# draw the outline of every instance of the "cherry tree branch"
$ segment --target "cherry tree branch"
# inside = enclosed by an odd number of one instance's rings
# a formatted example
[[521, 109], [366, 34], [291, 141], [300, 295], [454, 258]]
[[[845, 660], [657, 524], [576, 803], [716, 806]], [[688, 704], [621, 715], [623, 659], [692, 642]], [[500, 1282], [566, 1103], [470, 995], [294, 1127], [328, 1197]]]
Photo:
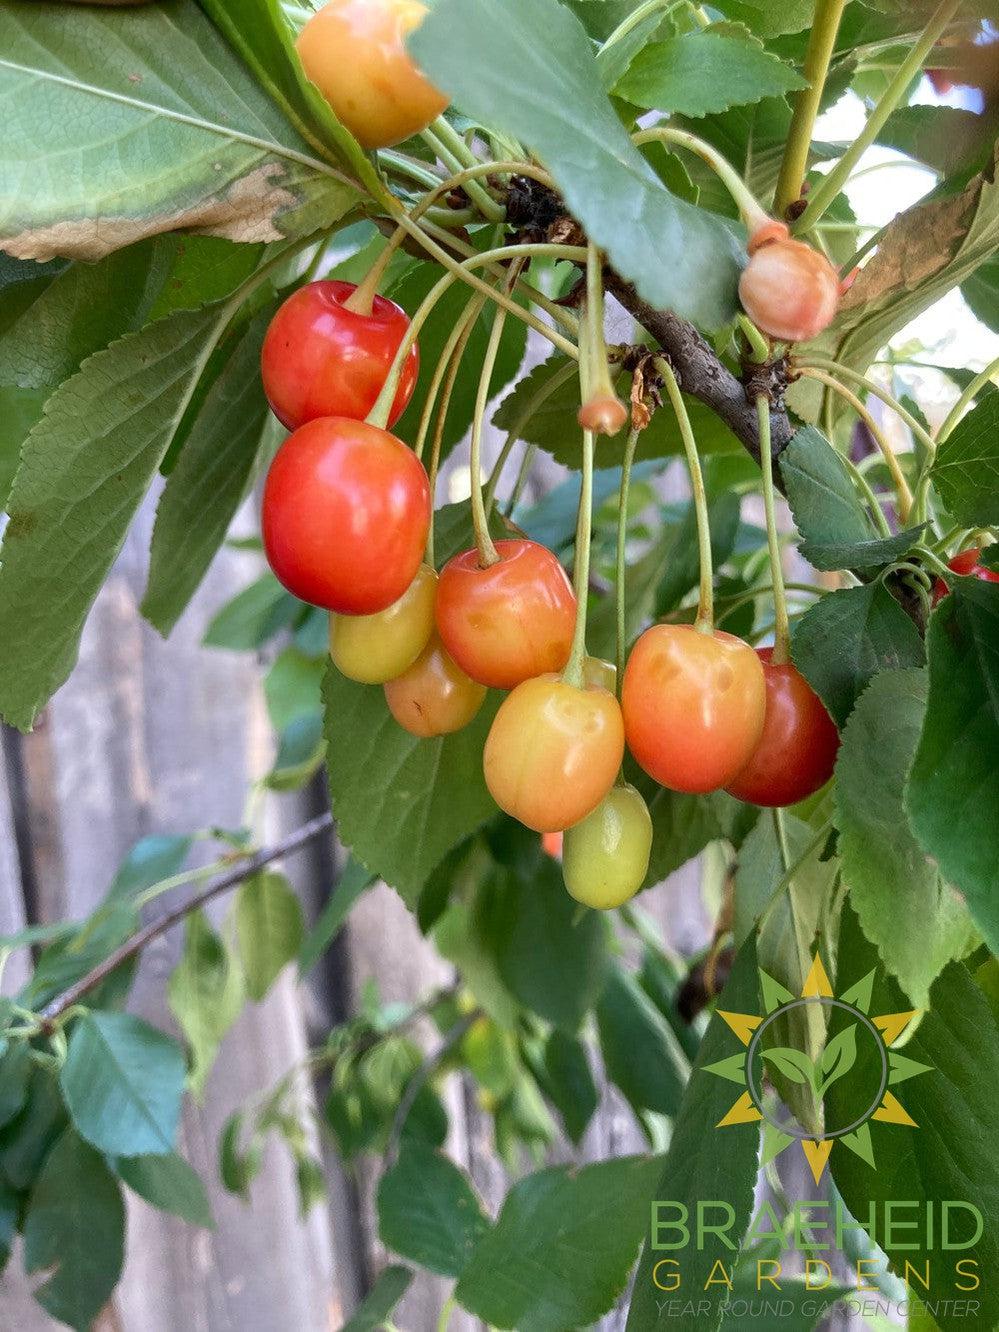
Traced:
[[211, 881], [189, 900], [166, 912], [139, 930], [81, 978], [47, 1004], [39, 1014], [44, 1028], [50, 1028], [55, 1021], [123, 964], [140, 953], [149, 943], [206, 903], [249, 878], [274, 861], [300, 850], [329, 830], [333, 822], [332, 813], [326, 812], [314, 818], [273, 845], [250, 856], [234, 869]]
[[[657, 309], [639, 296], [634, 286], [609, 269], [605, 271], [605, 284], [622, 306], [654, 337], [674, 368], [683, 390], [706, 405], [719, 416], [758, 462], [760, 458], [759, 432], [754, 393], [747, 393], [747, 388], [719, 359], [712, 348], [690, 323], [670, 311]], [[777, 457], [790, 442], [793, 430], [785, 410], [774, 410], [771, 414], [771, 438], [772, 456]], [[767, 395], [780, 397], [780, 384], [760, 385], [758, 389], [772, 388], [775, 393]]]

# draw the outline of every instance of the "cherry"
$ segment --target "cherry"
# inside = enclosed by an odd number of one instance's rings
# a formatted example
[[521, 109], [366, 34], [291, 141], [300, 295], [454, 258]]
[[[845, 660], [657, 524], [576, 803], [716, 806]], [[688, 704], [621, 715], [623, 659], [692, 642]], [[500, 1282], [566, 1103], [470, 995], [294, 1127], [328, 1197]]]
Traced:
[[510, 539], [495, 542], [500, 561], [484, 569], [474, 548], [453, 558], [441, 572], [436, 611], [437, 629], [452, 656], [472, 678], [494, 688], [509, 689], [532, 677], [563, 669], [569, 657], [575, 624], [576, 600], [566, 573], [551, 550], [527, 539]]
[[838, 272], [826, 257], [806, 244], [790, 237], [789, 229], [784, 223], [770, 222], [756, 231], [749, 241], [750, 260], [740, 279], [739, 292], [741, 302], [748, 316], [758, 328], [772, 337], [789, 342], [805, 341], [815, 337], [831, 323], [837, 312], [841, 289]]
[[554, 859], [561, 859], [562, 855], [564, 836], [563, 831], [555, 831], [542, 834], [541, 838], [542, 852]]
[[624, 754], [624, 729], [620, 709], [613, 694], [599, 687], [569, 685], [552, 673], [520, 683], [502, 704], [492, 724], [484, 751], [485, 782], [498, 805], [506, 812], [537, 832], [556, 832], [570, 827], [588, 815], [611, 789]]
[[[261, 362], [264, 390], [274, 413], [290, 431], [320, 416], [339, 416], [363, 420], [373, 407], [410, 322], [404, 310], [388, 299], [375, 295], [370, 313], [358, 313], [346, 305], [356, 290], [355, 284], [330, 280], [309, 283], [292, 294], [278, 309], [264, 339]], [[410, 401], [418, 375], [419, 355], [415, 344], [405, 361], [388, 422], [392, 426]]]
[[429, 125], [448, 106], [448, 99], [421, 74], [408, 54], [404, 38], [421, 23], [428, 10], [419, 0], [331, 0], [303, 26], [296, 44], [306, 75], [317, 86], [341, 122], [365, 149], [377, 149], [397, 144]]
[[641, 767], [660, 784], [680, 792], [705, 793], [723, 787], [744, 767], [759, 742], [763, 730], [767, 688], [760, 660], [749, 645], [724, 631], [702, 632], [692, 625], [657, 625], [647, 630], [634, 645], [625, 671], [622, 701], [628, 745]]
[[603, 910], [619, 907], [632, 898], [644, 882], [648, 869], [653, 833], [652, 821], [646, 804], [640, 793], [630, 785], [614, 786], [591, 814], [565, 832], [563, 846], [563, 876], [567, 890], [574, 899], [587, 906]]
[[475, 718], [486, 694], [485, 688], [472, 680], [456, 665], [435, 635], [416, 660], [407, 670], [384, 686], [386, 701], [395, 720], [411, 734], [424, 738], [449, 734], [462, 729]]
[[331, 658], [342, 674], [360, 683], [382, 684], [394, 679], [407, 670], [422, 653], [434, 631], [434, 605], [437, 581], [437, 574], [425, 563], [419, 569], [413, 581], [400, 598], [383, 611], [368, 615], [330, 615], [329, 637]]
[[[959, 552], [948, 562], [948, 566], [956, 575], [971, 576], [983, 581], [999, 581], [999, 571], [979, 564], [981, 549], [976, 547]], [[931, 603], [935, 607], [951, 590], [943, 578], [937, 578], [934, 584]]]
[[777, 664], [772, 661], [773, 647], [756, 649], [763, 668], [766, 687], [766, 705], [763, 731], [759, 743], [748, 762], [726, 789], [738, 799], [763, 807], [779, 807], [796, 804], [822, 787], [832, 775], [839, 745], [839, 735], [833, 722], [821, 701], [801, 674], [792, 664]]
[[347, 418], [326, 417], [308, 423], [289, 436], [278, 450], [264, 486], [262, 532], [267, 557], [276, 576], [288, 590], [303, 600], [341, 614], [367, 615], [387, 609], [407, 591], [421, 564], [430, 520], [431, 502], [426, 471], [410, 449], [386, 430]]

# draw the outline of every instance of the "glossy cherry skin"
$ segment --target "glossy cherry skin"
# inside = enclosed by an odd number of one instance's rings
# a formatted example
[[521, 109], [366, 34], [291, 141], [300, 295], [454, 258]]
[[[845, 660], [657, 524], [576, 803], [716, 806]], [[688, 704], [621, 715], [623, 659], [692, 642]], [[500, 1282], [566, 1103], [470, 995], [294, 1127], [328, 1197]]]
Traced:
[[689, 625], [655, 625], [642, 635], [633, 648], [625, 671], [622, 700], [628, 744], [640, 766], [662, 786], [687, 793], [706, 793], [726, 786], [746, 764], [759, 742], [763, 730], [767, 688], [760, 660], [748, 644], [722, 631], [704, 633]]
[[806, 244], [791, 237], [783, 223], [771, 223], [751, 237], [749, 245], [750, 260], [740, 279], [739, 296], [746, 313], [757, 327], [772, 337], [789, 342], [801, 342], [814, 338], [831, 323], [837, 312], [841, 293], [839, 274], [826, 257]]
[[318, 87], [340, 121], [366, 150], [395, 145], [429, 125], [448, 106], [448, 99], [420, 73], [406, 49], [406, 37], [423, 21], [428, 8], [417, 0], [331, 0], [303, 26], [296, 44], [305, 72]]
[[832, 776], [839, 745], [839, 734], [824, 705], [798, 670], [791, 664], [776, 664], [772, 662], [773, 648], [757, 648], [766, 684], [766, 704], [763, 733], [748, 763], [726, 789], [738, 799], [764, 807], [781, 807], [796, 804], [822, 787]]
[[577, 688], [562, 681], [556, 674], [547, 674], [521, 683], [503, 702], [493, 722], [484, 750], [484, 771], [487, 786], [501, 809], [539, 833], [563, 831], [587, 816], [605, 796], [615, 781], [624, 752], [624, 729], [620, 709], [612, 693], [598, 687]]
[[486, 689], [468, 678], [452, 660], [435, 635], [411, 667], [384, 686], [386, 701], [395, 720], [411, 734], [424, 738], [446, 735], [461, 730], [475, 718], [485, 697]]
[[[338, 416], [364, 420], [376, 401], [410, 321], [404, 310], [388, 299], [376, 295], [369, 316], [353, 312], [344, 305], [356, 289], [354, 284], [326, 279], [304, 285], [283, 303], [270, 323], [262, 348], [261, 365], [264, 391], [276, 416], [290, 431], [321, 416]], [[404, 364], [388, 421], [390, 428], [405, 409], [413, 393], [419, 369], [419, 353], [415, 344]]]
[[386, 609], [371, 615], [331, 615], [329, 637], [331, 658], [342, 674], [360, 683], [383, 684], [396, 678], [408, 669], [422, 653], [434, 631], [434, 607], [437, 579], [436, 573], [424, 563], [419, 569], [413, 581], [400, 598]]
[[500, 561], [483, 570], [474, 549], [455, 556], [440, 573], [436, 614], [438, 631], [452, 656], [471, 677], [493, 688], [510, 689], [526, 680], [545, 673], [561, 670], [569, 659], [575, 623], [576, 601], [567, 575], [552, 551], [530, 540], [512, 539], [495, 542]]
[[[974, 577], [983, 581], [999, 581], [999, 571], [982, 565], [978, 562], [981, 554], [980, 548], [970, 548], [957, 554], [948, 562], [948, 566], [955, 574]], [[950, 589], [943, 577], [935, 580], [932, 597], [932, 603], [934, 607], [949, 593]]]
[[653, 835], [652, 821], [646, 804], [640, 793], [631, 785], [616, 785], [586, 818], [565, 832], [563, 844], [563, 876], [566, 888], [574, 899], [587, 906], [602, 910], [618, 907], [629, 901], [642, 886], [648, 871]]
[[409, 448], [385, 430], [347, 418], [319, 418], [291, 434], [279, 448], [265, 483], [262, 513], [262, 535], [270, 566], [283, 585], [300, 599], [340, 614], [368, 615], [387, 609], [408, 590], [422, 561], [431, 514], [429, 484], [424, 468]]

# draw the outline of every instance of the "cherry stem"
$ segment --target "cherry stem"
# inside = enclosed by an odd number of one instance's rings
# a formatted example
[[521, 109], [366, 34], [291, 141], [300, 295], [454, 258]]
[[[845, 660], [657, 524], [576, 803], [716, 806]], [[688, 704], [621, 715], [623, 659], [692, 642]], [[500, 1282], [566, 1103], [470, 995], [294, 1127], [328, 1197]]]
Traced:
[[771, 347], [767, 338], [745, 314], [740, 313], [737, 318], [740, 327], [749, 345], [750, 351], [750, 359], [757, 364], [765, 364], [771, 356]]
[[486, 298], [478, 293], [473, 293], [451, 331], [436, 364], [428, 389], [413, 447], [415, 453], [418, 458], [422, 457], [437, 397], [452, 361], [453, 354], [460, 343], [463, 351], [474, 322], [484, 307]]
[[802, 368], [802, 373], [821, 382], [840, 396], [849, 404], [871, 432], [880, 449], [893, 481], [900, 521], [905, 525], [909, 521], [913, 506], [913, 496], [895, 453], [886, 436], [869, 411], [856, 394], [824, 370], [814, 367]]
[[485, 502], [487, 513], [491, 513], [495, 500], [497, 488], [506, 463], [523, 430], [539, 409], [562, 385], [576, 373], [577, 366], [572, 362], [568, 362], [559, 370], [531, 396], [511, 427], [494, 466], [485, 490]]
[[[432, 504], [434, 500], [441, 456], [443, 437], [449, 408], [461, 363], [476, 320], [484, 305], [484, 297], [473, 297], [466, 309], [465, 317], [456, 326], [458, 336], [446, 360], [442, 359], [441, 364], [447, 364], [447, 375], [441, 395], [432, 444], [428, 478]], [[436, 568], [434, 540], [434, 515], [432, 510], [427, 543], [427, 561], [432, 568]]]
[[508, 500], [505, 512], [508, 518], [512, 516], [518, 505], [538, 451], [538, 445], [534, 443], [529, 443], [524, 452], [515, 482]]
[[739, 208], [740, 214], [751, 235], [760, 227], [773, 221], [763, 208], [735, 169], [713, 146], [689, 132], [670, 126], [657, 126], [639, 132], [631, 137], [636, 146], [655, 141], [676, 144], [689, 150], [706, 162], [717, 175]]
[[902, 100], [914, 78], [918, 75], [926, 58], [960, 6], [961, 0], [942, 0], [919, 39], [898, 69], [868, 118], [864, 128], [836, 164], [823, 178], [811, 195], [807, 206], [793, 229], [799, 233], [807, 232], [819, 220], [842, 190], [860, 158], [874, 142], [891, 113]]
[[[479, 164], [458, 135], [454, 135], [466, 150], [462, 155], [454, 151], [452, 143], [445, 140], [442, 130], [442, 125], [455, 134], [442, 118], [438, 118], [433, 127], [422, 130], [420, 136], [449, 170], [456, 173]], [[505, 207], [492, 198], [476, 178], [469, 178], [464, 186], [467, 196], [487, 221], [500, 224], [505, 218]]]
[[861, 386], [868, 392], [877, 397], [897, 415], [922, 444], [931, 459], [935, 452], [936, 444], [926, 429], [889, 391], [867, 376], [837, 362], [815, 356], [809, 355], [801, 361], [795, 363], [798, 369], [814, 368], [824, 370], [840, 379], [846, 379]]
[[789, 206], [799, 200], [807, 169], [813, 133], [840, 24], [847, 0], [816, 0], [812, 27], [802, 72], [809, 86], [795, 94], [793, 115], [775, 193], [774, 212], [783, 219]]
[[629, 432], [625, 446], [619, 495], [619, 508], [617, 530], [616, 561], [616, 694], [620, 704], [622, 694], [626, 646], [626, 550], [631, 471], [640, 431], [633, 427]]
[[776, 665], [786, 665], [790, 659], [790, 638], [788, 612], [780, 540], [776, 520], [770, 421], [770, 404], [766, 394], [760, 394], [756, 400], [760, 445], [760, 459], [762, 478], [762, 491], [765, 511], [768, 546], [773, 592], [775, 623], [775, 640], [772, 659]]
[[780, 859], [781, 872], [787, 875], [791, 862], [790, 851], [784, 822], [782, 808], [773, 808], [771, 812], [774, 831]]
[[[585, 355], [581, 360], [580, 372], [582, 413], [591, 402], [603, 402], [605, 412], [617, 403], [616, 392], [611, 377], [604, 328], [603, 262], [599, 249], [590, 242], [587, 247], [586, 276], [586, 303], [585, 318], [587, 329], [585, 344]], [[598, 427], [601, 433], [617, 433], [623, 421], [612, 425], [605, 420]], [[588, 427], [596, 427], [596, 423], [581, 418], [581, 423]], [[617, 409], [624, 415], [619, 403]]]
[[990, 383], [999, 369], [999, 357], [997, 357], [968, 384], [945, 419], [937, 432], [937, 443], [942, 443], [947, 439], [962, 417], [965, 410], [985, 385]]
[[344, 308], [353, 313], [363, 316], [370, 316], [381, 283], [395, 254], [406, 237], [406, 231], [398, 226], [362, 281], [343, 303]]
[[459, 264], [446, 255], [448, 271], [441, 277], [415, 312], [400, 345], [381, 391], [367, 418], [368, 423], [386, 428], [402, 369], [423, 325], [438, 302], [459, 277], [506, 311], [514, 313], [546, 337], [561, 350], [575, 359], [579, 355], [578, 348], [542, 321], [518, 305], [509, 294], [498, 291], [470, 270], [479, 267], [486, 267], [499, 260], [539, 256], [561, 258], [577, 261], [586, 253], [581, 247], [541, 244], [521, 244], [502, 247], [476, 254]]
[[690, 420], [677, 379], [669, 363], [662, 358], [656, 358], [655, 366], [662, 379], [678, 422], [689, 471], [697, 528], [700, 572], [698, 612], [695, 621], [695, 627], [698, 631], [711, 634], [714, 626], [713, 587], [713, 560], [707, 498], [700, 461]]
[[[484, 504], [481, 469], [481, 447], [484, 418], [489, 400], [492, 377], [506, 319], [506, 309], [496, 308], [479, 380], [472, 425], [470, 453], [471, 512], [480, 568], [486, 569], [499, 562], [500, 557], [489, 533], [487, 512]], [[511, 264], [507, 284], [508, 291], [514, 285], [523, 260]]]
[[840, 456], [858, 489], [866, 500], [879, 531], [886, 538], [891, 537], [891, 530], [877, 496], [861, 470], [846, 453]]
[[583, 665], [586, 654], [586, 638], [592, 522], [594, 449], [594, 435], [585, 429], [582, 433], [582, 465], [580, 497], [577, 520], [573, 577], [577, 606], [575, 627], [571, 653], [562, 675], [563, 682], [578, 688], [583, 686]]

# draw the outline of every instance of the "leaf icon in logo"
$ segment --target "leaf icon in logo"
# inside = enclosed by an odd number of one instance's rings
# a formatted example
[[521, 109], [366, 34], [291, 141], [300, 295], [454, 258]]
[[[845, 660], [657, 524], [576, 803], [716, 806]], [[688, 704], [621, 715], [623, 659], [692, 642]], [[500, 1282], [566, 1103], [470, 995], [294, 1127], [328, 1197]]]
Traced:
[[776, 1047], [762, 1052], [762, 1058], [772, 1064], [780, 1074], [793, 1083], [813, 1085], [815, 1070], [812, 1059], [806, 1054], [793, 1048]]
[[857, 1055], [856, 1024], [853, 1024], [837, 1034], [827, 1045], [821, 1058], [820, 1067], [821, 1084], [816, 1088], [818, 1098], [822, 1098], [834, 1082], [838, 1081], [852, 1069], [856, 1061]]

